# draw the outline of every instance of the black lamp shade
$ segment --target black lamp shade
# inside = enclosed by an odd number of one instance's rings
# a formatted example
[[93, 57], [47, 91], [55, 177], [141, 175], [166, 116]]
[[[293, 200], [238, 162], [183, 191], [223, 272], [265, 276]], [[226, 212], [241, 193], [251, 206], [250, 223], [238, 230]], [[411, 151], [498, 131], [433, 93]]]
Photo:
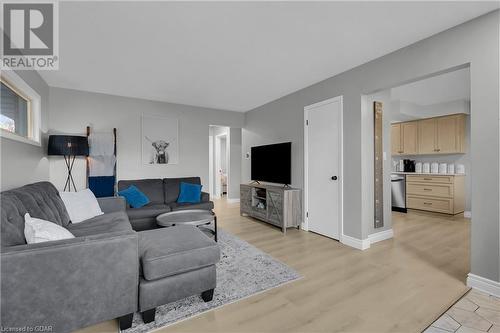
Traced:
[[80, 156], [87, 156], [89, 153], [88, 139], [84, 136], [58, 135], [50, 135], [48, 145], [48, 155]]

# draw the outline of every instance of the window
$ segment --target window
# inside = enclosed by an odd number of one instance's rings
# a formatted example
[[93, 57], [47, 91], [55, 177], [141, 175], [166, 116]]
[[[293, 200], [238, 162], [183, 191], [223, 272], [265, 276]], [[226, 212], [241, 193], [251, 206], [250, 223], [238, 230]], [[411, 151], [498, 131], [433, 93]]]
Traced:
[[40, 96], [23, 80], [14, 71], [3, 71], [0, 80], [0, 132], [2, 137], [31, 144], [40, 145]]
[[1, 83], [0, 110], [0, 128], [27, 138], [31, 137], [30, 132], [31, 128], [30, 124], [31, 102], [27, 97], [23, 96], [17, 92], [8, 84], [3, 79]]

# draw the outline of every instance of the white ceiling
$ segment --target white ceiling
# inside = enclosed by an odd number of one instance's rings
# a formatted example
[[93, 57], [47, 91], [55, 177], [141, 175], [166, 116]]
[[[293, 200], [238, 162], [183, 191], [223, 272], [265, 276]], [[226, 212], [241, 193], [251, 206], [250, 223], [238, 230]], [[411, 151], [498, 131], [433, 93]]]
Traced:
[[462, 69], [404, 85], [391, 89], [391, 99], [396, 100], [410, 102], [419, 105], [430, 105], [459, 100], [470, 100], [470, 73], [469, 68]]
[[238, 111], [246, 111], [344, 71], [498, 8], [498, 2], [231, 2], [60, 2], [60, 71], [41, 71], [42, 77], [52, 86]]

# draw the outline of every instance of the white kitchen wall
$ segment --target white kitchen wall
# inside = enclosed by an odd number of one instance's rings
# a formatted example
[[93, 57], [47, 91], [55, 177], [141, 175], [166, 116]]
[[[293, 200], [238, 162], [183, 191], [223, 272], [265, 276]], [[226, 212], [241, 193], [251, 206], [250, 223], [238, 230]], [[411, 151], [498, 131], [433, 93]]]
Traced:
[[[50, 88], [50, 125], [49, 130], [51, 134], [63, 133], [84, 135], [86, 126], [90, 125], [96, 131], [111, 131], [113, 127], [117, 127], [117, 178], [122, 179], [158, 178], [189, 176], [200, 176], [204, 187], [208, 188], [209, 178], [208, 170], [209, 158], [208, 147], [209, 125], [214, 123], [238, 128], [243, 126], [244, 114], [235, 112], [167, 103], [59, 88]], [[179, 163], [174, 165], [143, 165], [141, 161], [141, 114], [179, 118]], [[50, 180], [59, 188], [63, 188], [66, 175], [66, 169], [63, 159], [55, 156], [50, 158]], [[85, 188], [85, 158], [77, 158], [73, 172], [77, 189]]]

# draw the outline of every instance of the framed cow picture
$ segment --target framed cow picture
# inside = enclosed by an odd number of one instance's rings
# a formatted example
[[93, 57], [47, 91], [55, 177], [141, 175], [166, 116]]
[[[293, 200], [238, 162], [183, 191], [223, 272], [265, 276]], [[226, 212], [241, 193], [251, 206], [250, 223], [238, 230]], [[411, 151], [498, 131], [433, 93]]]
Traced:
[[166, 117], [147, 115], [142, 114], [142, 160], [143, 164], [154, 165], [178, 164], [179, 160], [178, 129], [178, 119]]

